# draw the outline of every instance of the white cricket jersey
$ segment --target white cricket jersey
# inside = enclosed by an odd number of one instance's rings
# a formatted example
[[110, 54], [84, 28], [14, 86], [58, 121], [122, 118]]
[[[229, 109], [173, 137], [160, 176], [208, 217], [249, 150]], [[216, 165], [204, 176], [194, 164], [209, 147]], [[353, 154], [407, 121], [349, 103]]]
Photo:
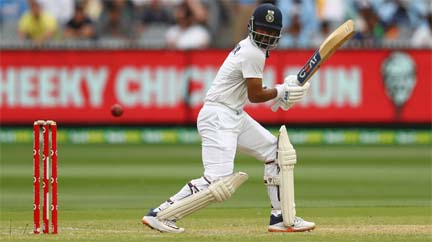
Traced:
[[247, 37], [247, 38], [239, 42], [237, 46], [232, 50], [220, 68], [205, 98], [204, 102], [217, 102], [225, 105], [234, 110], [242, 110], [248, 100], [246, 78], [262, 78], [266, 58], [265, 51], [259, 48]]

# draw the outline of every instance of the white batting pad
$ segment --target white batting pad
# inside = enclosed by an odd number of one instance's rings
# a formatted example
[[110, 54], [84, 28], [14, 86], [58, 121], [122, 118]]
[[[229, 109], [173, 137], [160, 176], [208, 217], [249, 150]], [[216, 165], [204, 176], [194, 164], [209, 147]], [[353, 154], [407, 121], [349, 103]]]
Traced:
[[248, 175], [243, 172], [239, 172], [219, 180], [209, 186], [208, 189], [200, 191], [172, 204], [172, 205], [158, 213], [157, 217], [161, 220], [178, 220], [203, 208], [214, 202], [222, 202], [230, 198], [233, 193], [248, 179]]
[[289, 139], [287, 131], [284, 125], [279, 130], [278, 144], [277, 159], [280, 169], [280, 174], [279, 172], [280, 180], [280, 191], [281, 207], [283, 218], [283, 222], [285, 226], [292, 226], [294, 223], [294, 219], [296, 214], [294, 198], [294, 166], [296, 163], [296, 153]]

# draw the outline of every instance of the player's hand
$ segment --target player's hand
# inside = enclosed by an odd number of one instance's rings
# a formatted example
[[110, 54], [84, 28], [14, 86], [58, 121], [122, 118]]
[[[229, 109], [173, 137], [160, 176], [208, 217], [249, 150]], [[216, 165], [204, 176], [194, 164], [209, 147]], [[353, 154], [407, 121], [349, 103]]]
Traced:
[[297, 79], [297, 76], [293, 75], [289, 75], [291, 76], [287, 76], [284, 80], [284, 82], [288, 87], [289, 97], [287, 101], [288, 102], [293, 104], [299, 101], [306, 95], [308, 90], [309, 90], [310, 84], [311, 83], [307, 82], [302, 86], [300, 84]]
[[279, 107], [286, 111], [293, 105], [298, 102], [306, 95], [308, 90], [311, 84], [307, 82], [305, 85], [301, 86], [298, 81], [296, 75], [291, 75], [284, 78], [284, 83], [276, 86], [278, 94], [275, 105], [271, 108], [275, 113]]
[[275, 87], [277, 91], [277, 95], [275, 99], [277, 101], [282, 101], [287, 102], [289, 97], [289, 92], [287, 83], [282, 83], [284, 84], [279, 84], [275, 86]]
[[293, 104], [279, 99], [279, 100], [276, 101], [272, 108], [272, 109], [275, 113], [279, 107], [280, 108], [285, 111], [287, 111]]

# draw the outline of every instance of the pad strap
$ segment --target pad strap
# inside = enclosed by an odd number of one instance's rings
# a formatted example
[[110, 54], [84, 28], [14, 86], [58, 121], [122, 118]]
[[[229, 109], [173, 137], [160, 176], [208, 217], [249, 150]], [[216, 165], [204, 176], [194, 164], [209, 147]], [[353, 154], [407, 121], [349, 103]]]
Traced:
[[279, 186], [280, 184], [280, 177], [278, 176], [264, 176], [264, 184], [268, 186]]

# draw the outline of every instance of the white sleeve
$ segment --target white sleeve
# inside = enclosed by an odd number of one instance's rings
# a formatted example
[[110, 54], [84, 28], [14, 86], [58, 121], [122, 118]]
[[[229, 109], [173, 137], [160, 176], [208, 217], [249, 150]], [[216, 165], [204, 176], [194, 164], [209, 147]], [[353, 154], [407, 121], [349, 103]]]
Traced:
[[176, 43], [177, 41], [178, 35], [178, 31], [177, 27], [172, 27], [168, 29], [165, 35], [165, 39], [166, 43]]
[[209, 34], [205, 28], [200, 26], [196, 26], [193, 30], [194, 30], [192, 36], [194, 36], [194, 38], [190, 41], [194, 44], [191, 45], [199, 46], [199, 47], [208, 45], [209, 41], [210, 43], [210, 38]]
[[265, 63], [265, 55], [264, 55], [258, 51], [260, 50], [255, 51], [254, 49], [247, 49], [245, 52], [241, 62], [241, 69], [243, 76], [243, 78], [262, 78], [263, 76], [263, 71]]

